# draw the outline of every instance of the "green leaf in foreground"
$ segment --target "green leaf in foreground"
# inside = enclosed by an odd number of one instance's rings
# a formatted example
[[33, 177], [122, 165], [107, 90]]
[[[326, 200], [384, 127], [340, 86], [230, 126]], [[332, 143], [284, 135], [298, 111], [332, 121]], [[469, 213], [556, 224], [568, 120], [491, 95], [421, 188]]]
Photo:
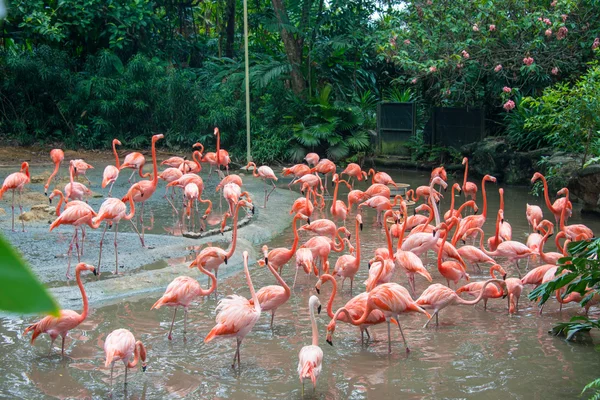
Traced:
[[0, 310], [16, 313], [48, 313], [58, 317], [59, 309], [57, 303], [50, 295], [34, 275], [28, 266], [20, 256], [5, 239], [0, 234]]

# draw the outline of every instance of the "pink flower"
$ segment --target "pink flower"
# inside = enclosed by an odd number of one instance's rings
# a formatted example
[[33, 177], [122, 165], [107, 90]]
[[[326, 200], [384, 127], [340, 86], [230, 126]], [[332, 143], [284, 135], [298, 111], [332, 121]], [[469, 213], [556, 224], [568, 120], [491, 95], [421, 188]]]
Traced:
[[411, 81], [412, 84], [416, 84], [417, 82], [417, 78], [413, 78]]
[[568, 30], [566, 27], [562, 26], [563, 27], [560, 27], [557, 33], [557, 39], [560, 40], [564, 39], [566, 36], [568, 32]]
[[395, 46], [396, 46], [396, 42], [397, 36], [393, 36], [395, 37], [391, 37], [389, 41], [390, 45]]
[[506, 86], [504, 87], [503, 88], [503, 92], [506, 93], [510, 93], [512, 90], [512, 88]]
[[503, 106], [503, 108], [507, 111], [509, 111], [515, 108], [515, 104], [513, 100], [508, 100]]
[[538, 17], [538, 21], [542, 21], [542, 17]]
[[459, 69], [463, 68], [464, 65], [462, 63], [458, 63], [457, 66], [458, 70]]
[[559, 71], [559, 68], [558, 67], [554, 67], [553, 69], [552, 67], [551, 74], [554, 75], [558, 75]]
[[448, 97], [451, 93], [451, 92], [448, 88], [445, 92], [445, 93]]
[[433, 3], [433, 1], [431, 0], [427, 0], [427, 5], [432, 5]]
[[548, 37], [552, 36], [552, 31], [549, 27], [545, 32], [546, 37]]
[[462, 55], [465, 59], [469, 59], [470, 55], [469, 54], [466, 50], [463, 50], [461, 54], [462, 54]]
[[545, 24], [550, 25], [553, 23], [549, 20], [551, 19], [545, 18], [544, 17], [543, 21]]
[[561, 16], [563, 23], [566, 22], [566, 21], [568, 17], [566, 14], [562, 14]]
[[489, 25], [489, 31], [492, 32], [496, 30], [496, 26], [494, 24], [490, 24], [492, 25]]
[[437, 68], [435, 66], [431, 66], [429, 69], [430, 73], [431, 71], [432, 73], [437, 71]]
[[478, 32], [479, 30], [478, 24], [474, 24], [472, 27], [472, 29], [474, 32]]
[[532, 65], [534, 63], [534, 59], [533, 58], [528, 56], [523, 59], [523, 63], [528, 66]]
[[412, 42], [408, 39], [406, 39], [402, 42], [406, 45], [410, 45], [411, 43]]
[[598, 48], [599, 46], [600, 48], [600, 38], [596, 37], [593, 43], [592, 48], [594, 50]]
[[494, 69], [495, 72], [497, 72], [501, 71], [503, 67], [502, 66], [501, 64], [498, 64]]
[[557, 0], [553, 0], [555, 1], [552, 1], [550, 5], [553, 7], [556, 7], [557, 3]]

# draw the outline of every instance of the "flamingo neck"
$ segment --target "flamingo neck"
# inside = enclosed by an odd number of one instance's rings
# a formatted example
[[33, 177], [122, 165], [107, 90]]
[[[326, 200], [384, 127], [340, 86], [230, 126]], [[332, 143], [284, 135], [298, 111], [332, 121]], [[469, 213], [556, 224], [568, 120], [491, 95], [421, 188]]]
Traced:
[[487, 216], [487, 199], [485, 185], [486, 180], [485, 179], [482, 179], [482, 186], [483, 204], [483, 210], [481, 215], [482, 215], [485, 220]]
[[78, 285], [82, 296], [83, 304], [83, 310], [80, 316], [79, 317], [79, 321], [80, 323], [84, 321], [87, 317], [89, 311], [89, 307], [87, 295], [84, 288], [81, 278], [81, 270], [77, 270], [76, 273], [76, 277], [77, 285]]
[[59, 161], [55, 162], [55, 166], [53, 171], [44, 187], [47, 190], [52, 180], [58, 172], [61, 163], [62, 162]]
[[485, 289], [488, 285], [498, 283], [504, 282], [503, 281], [496, 279], [492, 279], [485, 282], [477, 298], [476, 298], [472, 300], [466, 300], [457, 295], [456, 298], [458, 303], [462, 305], [474, 305], [478, 303], [483, 297], [485, 294]]
[[397, 246], [397, 251], [402, 249], [401, 248], [403, 243], [404, 237], [405, 232], [407, 224], [407, 221], [406, 218], [402, 225], [399, 236]]
[[503, 211], [504, 211], [504, 198], [503, 191], [500, 191], [500, 204], [499, 209]]
[[441, 237], [442, 242], [440, 246], [439, 247], [437, 261], [438, 268], [439, 270], [442, 266], [442, 256], [445, 242], [447, 237], [447, 233], [445, 232]]
[[440, 217], [436, 202], [435, 201], [432, 195], [430, 195], [429, 198], [430, 203], [435, 217], [436, 225], [436, 226], [440, 224]]
[[55, 213], [57, 217], [59, 217], [61, 213], [61, 208], [63, 204], [64, 200], [64, 196], [61, 191], [60, 193], [59, 191], [59, 201], [56, 207]]
[[205, 269], [201, 266], [199, 265], [198, 267], [201, 272], [208, 276], [211, 280], [211, 285], [209, 289], [205, 290], [200, 287], [199, 294], [201, 296], [207, 296], [213, 293], [217, 286], [217, 281], [215, 275]]
[[132, 368], [136, 367], [139, 361], [141, 352], [145, 352], [144, 346], [141, 341], [137, 341], [135, 344], [134, 356], [134, 360], [129, 362], [127, 365], [127, 368]]
[[358, 220], [356, 222], [356, 258], [356, 264], [360, 266], [361, 255], [360, 242], [360, 224]]
[[318, 329], [316, 321], [314, 308], [311, 303], [310, 310], [310, 316], [312, 328], [312, 345], [314, 346], [318, 346]]
[[[152, 182], [154, 187], [156, 187], [158, 182], [158, 173], [157, 164], [156, 149], [156, 145], [155, 147], [156, 140], [154, 140], [153, 139], [151, 149], [152, 147], [151, 154], [152, 152], [153, 170], [153, 175]], [[140, 175], [141, 173], [141, 167], [140, 169]]]
[[130, 195], [128, 199], [130, 207], [130, 212], [123, 218], [127, 220], [131, 220], [135, 214], [135, 203], [133, 200], [133, 195]]
[[[498, 214], [496, 222], [495, 239], [496, 246], [498, 244], [499, 238], [499, 231], [501, 220], [500, 215]], [[485, 196], [484, 194], [484, 198], [485, 200]], [[483, 237], [483, 232], [482, 235]]]
[[254, 167], [252, 171], [252, 176], [255, 177], [260, 177], [257, 171], [257, 167], [255, 163], [254, 162], [250, 162], [249, 164], [248, 162], [248, 166], [252, 166]]
[[470, 202], [465, 202], [460, 206], [456, 212], [457, 215], [461, 215], [461, 214], [464, 210], [466, 208], [471, 206]]
[[[336, 232], [336, 236], [335, 236], [333, 241], [332, 250], [336, 251], [337, 252], [342, 252], [344, 249], [345, 248], [344, 241], [341, 236], [338, 229]], [[339, 245], [338, 242], [337, 244], [335, 239], [338, 239], [339, 241]]]
[[334, 191], [332, 207], [331, 208], [332, 213], [335, 213], [336, 209], [337, 211], [336, 203], [337, 199], [338, 191], [340, 181], [339, 179], [336, 183]]
[[291, 291], [289, 287], [279, 274], [273, 267], [271, 263], [267, 263], [267, 266], [275, 278], [278, 282], [284, 289], [285, 292], [288, 297], [291, 295]]
[[201, 170], [201, 152], [197, 150], [192, 153], [192, 159], [195, 163], [197, 167], [197, 169]]
[[387, 243], [389, 258], [393, 258], [393, 250], [391, 236], [386, 219], [386, 218], [385, 214], [383, 220]]
[[234, 213], [233, 222], [232, 243], [230, 248], [226, 256], [228, 259], [232, 257], [235, 251], [236, 246], [237, 242], [237, 232], [238, 226], [237, 226], [239, 211], [241, 204], [239, 201], [235, 209]]
[[463, 190], [464, 192], [464, 188], [467, 183], [468, 169], [468, 159], [465, 163], [465, 169], [463, 183]]
[[218, 129], [216, 133], [217, 137], [216, 152], [216, 157], [217, 165], [220, 165], [220, 132]]
[[569, 194], [567, 190], [565, 198], [564, 206], [561, 211], [560, 222], [559, 226], [561, 231], [564, 231], [565, 229], [565, 216], [568, 206], [567, 206], [569, 202]]
[[259, 300], [255, 292], [253, 284], [250, 275], [248, 267], [247, 262], [244, 262], [244, 268], [247, 281], [251, 294], [252, 300], [253, 298], [254, 307], [256, 312], [259, 313], [261, 312], [261, 308]]
[[[293, 247], [289, 250], [290, 258], [291, 258], [296, 251], [298, 246], [299, 240], [299, 236], [297, 230], [296, 222], [299, 217], [300, 219], [299, 215], [296, 215], [293, 219], [292, 224], [293, 228], [294, 240], [292, 246]], [[309, 200], [307, 198], [307, 204]]]
[[116, 143], [113, 142], [112, 148], [113, 146], [113, 151], [115, 158], [115, 165], [118, 170], [120, 167], [120, 163], [118, 154], [116, 148]]
[[451, 200], [450, 211], [451, 211], [450, 215], [452, 216], [453, 214], [455, 203], [455, 196], [454, 191], [455, 187], [453, 184], [451, 191]]
[[553, 206], [550, 200], [548, 190], [548, 186], [546, 178], [542, 175], [539, 176], [542, 181], [544, 189], [544, 198], [547, 208], [554, 214], [558, 213], [557, 212], [557, 211]]

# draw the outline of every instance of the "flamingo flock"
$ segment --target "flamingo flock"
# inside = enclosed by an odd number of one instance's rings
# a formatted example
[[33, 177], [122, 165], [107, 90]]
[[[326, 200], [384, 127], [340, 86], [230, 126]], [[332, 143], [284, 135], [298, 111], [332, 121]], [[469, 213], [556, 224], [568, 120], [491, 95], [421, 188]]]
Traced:
[[[305, 380], [309, 380], [315, 390], [320, 373], [327, 363], [319, 343], [320, 330], [317, 316], [321, 310], [320, 292], [323, 285], [330, 283], [333, 288], [326, 307], [329, 320], [325, 332], [325, 341], [332, 346], [338, 322], [359, 327], [362, 343], [371, 340], [369, 330], [386, 322], [388, 335], [388, 352], [393, 352], [391, 325], [397, 325], [406, 353], [409, 347], [403, 324], [403, 315], [410, 312], [425, 316], [424, 330], [434, 319], [437, 326], [440, 311], [452, 305], [473, 305], [483, 300], [485, 310], [490, 300], [507, 299], [507, 313], [519, 313], [519, 299], [526, 285], [538, 286], [556, 277], [558, 260], [566, 253], [566, 242], [591, 239], [595, 234], [584, 224], [567, 224], [573, 208], [566, 188], [558, 192], [559, 198], [552, 203], [544, 176], [536, 172], [531, 181], [543, 180], [546, 207], [554, 217], [554, 223], [544, 217], [541, 207], [527, 205], [523, 213], [531, 229], [526, 244], [516, 240], [504, 215], [504, 190], [499, 189], [500, 205], [495, 220], [488, 221], [488, 196], [495, 177], [486, 174], [481, 181], [482, 213], [478, 213], [477, 184], [468, 181], [468, 158], [462, 159], [465, 166], [463, 181], [452, 186], [450, 209], [442, 215], [438, 209], [444, 197], [440, 189], [447, 189], [447, 174], [443, 167], [433, 169], [429, 183], [403, 194], [397, 191], [398, 185], [386, 172], [370, 169], [367, 173], [357, 164], [350, 164], [342, 171], [331, 161], [309, 152], [305, 158], [306, 163], [285, 167], [280, 176], [293, 178], [288, 187], [300, 187], [302, 195], [291, 204], [292, 230], [289, 246], [270, 249], [266, 244], [260, 247], [258, 267], [266, 267], [277, 283], [254, 290], [249, 252], [242, 252], [245, 277], [251, 298], [230, 294], [217, 302], [215, 326], [204, 337], [205, 344], [220, 339], [234, 339], [233, 368], [241, 368], [241, 347], [244, 340], [254, 329], [263, 312], [270, 312], [270, 329], [274, 327], [277, 310], [294, 296], [298, 272], [304, 273], [318, 296], [311, 296], [308, 305], [312, 334], [312, 343], [299, 349], [297, 373], [303, 389]], [[115, 225], [115, 273], [118, 273], [117, 228], [120, 220], [129, 220], [139, 234], [141, 246], [145, 246], [143, 213], [145, 202], [156, 192], [159, 178], [168, 184], [163, 197], [173, 206], [173, 211], [191, 219], [204, 191], [201, 163], [206, 162], [220, 174], [221, 180], [217, 187], [227, 204], [221, 223], [221, 230], [232, 219], [232, 239], [227, 249], [210, 245], [199, 251], [189, 267], [199, 269], [208, 279], [208, 289], [204, 289], [198, 281], [185, 275], [175, 278], [151, 308], [173, 307], [173, 316], [167, 337], [171, 341], [178, 307], [184, 308], [183, 338], [186, 339], [189, 307], [194, 300], [212, 295], [218, 298], [218, 271], [236, 252], [238, 216], [241, 208], [254, 213], [254, 203], [249, 193], [243, 190], [242, 176], [229, 173], [230, 156], [220, 145], [220, 131], [215, 127], [217, 146], [215, 153], [204, 153], [204, 145], [197, 143], [190, 163], [185, 157], [172, 157], [159, 163], [167, 168], [159, 173], [155, 145], [164, 135], [152, 136], [152, 173], [142, 173], [145, 161], [141, 153], [130, 153], [120, 165], [116, 147], [122, 143], [115, 138], [112, 145], [116, 165], [105, 168], [102, 185], [110, 194], [122, 168], [132, 168], [131, 182], [137, 170], [140, 180], [133, 183], [122, 199], [108, 197], [96, 213], [85, 201], [85, 190], [79, 190], [73, 178], [92, 167], [81, 159], [69, 162], [70, 190], [53, 189], [49, 198], [60, 197], [56, 217], [49, 230], [61, 225], [71, 225], [75, 230], [69, 246], [69, 256], [75, 246], [78, 259], [75, 275], [83, 300], [83, 313], [62, 309], [60, 317], [46, 317], [24, 330], [33, 332], [31, 343], [42, 333], [47, 333], [53, 342], [60, 335], [63, 341], [67, 333], [86, 319], [89, 307], [81, 276], [82, 271], [100, 272], [102, 245], [107, 228]], [[127, 369], [136, 367], [140, 360], [145, 371], [147, 352], [145, 346], [126, 329], [116, 329], [104, 341], [105, 367], [113, 370], [116, 361], [122, 361]], [[377, 229], [386, 240], [372, 255], [365, 254], [361, 240], [365, 207], [377, 211]], [[106, 223], [102, 236], [97, 268], [82, 262], [85, 228], [97, 229], [102, 222]], [[249, 163], [245, 169], [253, 168], [253, 177], [263, 180], [265, 213], [269, 197], [277, 188], [278, 178], [272, 168]], [[6, 177], [0, 196], [10, 189], [13, 193], [13, 230], [14, 226], [14, 191], [21, 193], [29, 180], [28, 164], [23, 162], [21, 170]], [[65, 157], [53, 149], [51, 156], [55, 168], [45, 188], [46, 192]], [[480, 271], [483, 264], [489, 265], [490, 278], [472, 282], [469, 270]], [[296, 268], [292, 289], [286, 282], [285, 266], [292, 262]], [[349, 298], [336, 309], [332, 304], [345, 295], [343, 284], [349, 279]], [[326, 206], [327, 181], [332, 181], [334, 189], [330, 208]], [[355, 182], [367, 181], [370, 176], [372, 184], [364, 191], [354, 189]], [[559, 304], [577, 300], [576, 296], [556, 294]], [[486, 239], [483, 229], [486, 223], [495, 227], [494, 235]], [[354, 281], [362, 267], [369, 278], [361, 284]], [[547, 241], [554, 233], [557, 252], [550, 251]], [[445, 284], [432, 282], [435, 268]], [[410, 216], [408, 200], [419, 202]], [[456, 197], [462, 192], [466, 201], [459, 205]], [[340, 187], [348, 189], [347, 202], [340, 191]], [[594, 298], [586, 305], [586, 311], [599, 300]], [[140, 230], [134, 221], [138, 207]], [[213, 212], [211, 202], [204, 217]], [[471, 295], [474, 299], [466, 300], [461, 294]], [[518, 263], [527, 259], [525, 269]], [[342, 174], [353, 181], [341, 180]], [[432, 262], [428, 253], [436, 255]]]

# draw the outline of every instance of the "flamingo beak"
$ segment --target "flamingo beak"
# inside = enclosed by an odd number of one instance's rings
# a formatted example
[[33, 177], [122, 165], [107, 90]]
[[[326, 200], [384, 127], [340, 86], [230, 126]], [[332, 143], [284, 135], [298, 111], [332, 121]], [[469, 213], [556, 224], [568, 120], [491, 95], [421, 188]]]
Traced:
[[255, 213], [255, 209], [253, 206], [251, 210], [252, 214], [253, 216]]
[[95, 277], [96, 275], [97, 277], [98, 273], [97, 270], [95, 269], [97, 268], [93, 268], [92, 271]]
[[458, 189], [458, 194], [461, 194], [462, 193], [462, 189]]
[[228, 262], [228, 259], [225, 255], [224, 260], [224, 262], [227, 266]]
[[363, 229], [363, 225], [361, 222], [359, 225], [360, 231], [364, 230]]
[[371, 262], [369, 262], [368, 264], [368, 268], [370, 271], [371, 266]]
[[319, 293], [320, 295], [320, 289], [316, 287], [315, 288], [315, 289], [318, 295]]
[[142, 365], [142, 371], [145, 372], [146, 372], [147, 366], [145, 363]]
[[500, 223], [501, 222], [502, 225], [504, 223], [504, 219], [501, 219]]
[[301, 194], [304, 195], [305, 194], [303, 189], [302, 191], [301, 189]]
[[436, 232], [434, 229], [432, 232], [433, 236], [437, 235], [436, 234]]
[[47, 199], [49, 200], [49, 204], [52, 204], [52, 198]]
[[264, 260], [265, 260], [265, 264], [268, 264], [268, 257], [265, 257]]
[[307, 225], [310, 225], [310, 218], [307, 218]]
[[327, 339], [326, 342], [331, 346], [333, 346], [333, 344], [331, 340]]
[[507, 274], [504, 274], [503, 276], [503, 280], [507, 280], [506, 279]]
[[320, 304], [317, 309], [318, 314], [320, 314], [322, 309], [322, 307]]

